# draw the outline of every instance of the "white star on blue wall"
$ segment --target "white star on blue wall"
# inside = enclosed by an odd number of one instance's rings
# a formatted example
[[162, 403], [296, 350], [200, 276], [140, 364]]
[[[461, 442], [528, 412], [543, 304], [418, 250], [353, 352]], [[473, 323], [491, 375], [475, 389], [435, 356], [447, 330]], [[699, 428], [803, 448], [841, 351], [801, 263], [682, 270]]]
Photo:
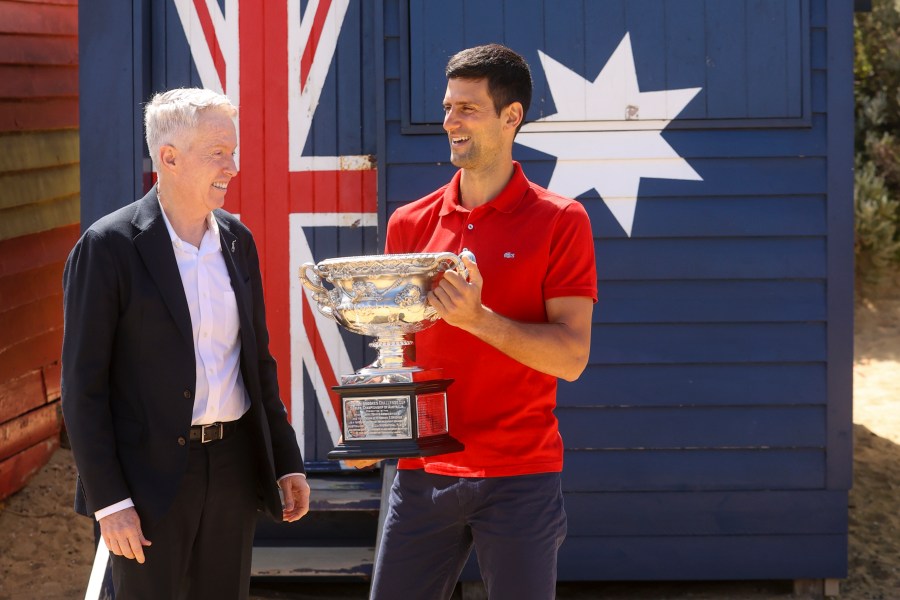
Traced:
[[631, 235], [641, 178], [702, 180], [701, 176], [661, 137], [661, 133], [702, 88], [696, 88], [643, 92], [639, 90], [630, 37], [627, 33], [594, 81], [589, 81], [542, 52], [540, 58], [557, 110], [554, 114], [525, 125], [516, 138], [517, 143], [557, 157], [557, 162], [548, 186], [551, 191], [573, 198], [595, 189], [627, 235]]

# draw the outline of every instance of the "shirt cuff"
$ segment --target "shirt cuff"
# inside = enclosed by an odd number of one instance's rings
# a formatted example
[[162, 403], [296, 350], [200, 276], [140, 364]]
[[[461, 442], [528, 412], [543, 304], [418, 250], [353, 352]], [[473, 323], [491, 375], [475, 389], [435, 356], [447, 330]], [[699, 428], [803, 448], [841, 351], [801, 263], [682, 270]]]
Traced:
[[283, 479], [296, 475], [300, 476], [306, 479], [306, 474], [304, 473], [289, 473], [277, 479], [277, 482], [281, 482]]
[[114, 513], [134, 506], [133, 500], [129, 497], [112, 505], [106, 507], [95, 512], [94, 515], [97, 521]]

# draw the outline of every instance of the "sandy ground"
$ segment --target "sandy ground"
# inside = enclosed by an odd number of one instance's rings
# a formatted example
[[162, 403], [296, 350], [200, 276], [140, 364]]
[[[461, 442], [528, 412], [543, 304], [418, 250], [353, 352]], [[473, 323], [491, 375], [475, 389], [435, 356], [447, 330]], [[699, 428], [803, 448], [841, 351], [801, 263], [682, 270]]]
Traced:
[[[857, 302], [855, 343], [854, 394], [855, 449], [854, 458], [854, 486], [850, 496], [849, 578], [841, 583], [841, 598], [848, 600], [900, 600], [900, 399], [900, 278], [890, 285], [868, 292]], [[27, 487], [0, 504], [0, 600], [65, 599], [83, 598], [93, 556], [93, 534], [89, 520], [75, 516], [70, 507], [74, 469], [70, 451], [61, 448]], [[791, 582], [689, 582], [685, 583], [609, 584], [559, 584], [559, 600], [573, 599], [722, 600], [785, 600], [793, 597]], [[253, 599], [365, 598], [365, 585], [254, 585]]]

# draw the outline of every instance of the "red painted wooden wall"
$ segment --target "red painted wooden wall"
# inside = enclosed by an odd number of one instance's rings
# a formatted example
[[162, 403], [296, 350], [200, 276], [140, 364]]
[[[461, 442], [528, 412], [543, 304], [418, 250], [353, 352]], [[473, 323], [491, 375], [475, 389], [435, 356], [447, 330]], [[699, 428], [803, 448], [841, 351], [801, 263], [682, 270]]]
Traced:
[[58, 447], [61, 426], [59, 368], [63, 324], [61, 279], [64, 260], [79, 235], [78, 50], [77, 25], [77, 0], [0, 0], [0, 195], [0, 500], [21, 488]]

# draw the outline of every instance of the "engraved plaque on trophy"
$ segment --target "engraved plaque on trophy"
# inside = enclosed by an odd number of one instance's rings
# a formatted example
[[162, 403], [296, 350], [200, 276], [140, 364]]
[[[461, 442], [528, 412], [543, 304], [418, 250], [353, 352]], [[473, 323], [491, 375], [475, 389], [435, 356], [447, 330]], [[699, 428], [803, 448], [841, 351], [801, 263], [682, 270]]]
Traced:
[[[422, 367], [407, 360], [407, 351], [412, 345], [411, 335], [432, 326], [439, 318], [435, 310], [427, 301], [426, 296], [445, 271], [453, 269], [465, 274], [465, 269], [458, 255], [448, 252], [336, 258], [302, 265], [300, 272], [301, 283], [311, 291], [318, 311], [351, 332], [377, 337], [370, 345], [378, 351], [377, 359], [370, 365], [354, 373], [341, 376], [341, 384], [332, 388], [340, 396], [342, 440], [327, 456], [331, 459], [383, 458], [428, 456], [460, 451], [464, 446], [450, 435], [447, 408], [447, 389], [453, 380], [443, 378], [441, 369], [436, 366]], [[323, 285], [326, 281], [334, 286], [329, 290]]]

